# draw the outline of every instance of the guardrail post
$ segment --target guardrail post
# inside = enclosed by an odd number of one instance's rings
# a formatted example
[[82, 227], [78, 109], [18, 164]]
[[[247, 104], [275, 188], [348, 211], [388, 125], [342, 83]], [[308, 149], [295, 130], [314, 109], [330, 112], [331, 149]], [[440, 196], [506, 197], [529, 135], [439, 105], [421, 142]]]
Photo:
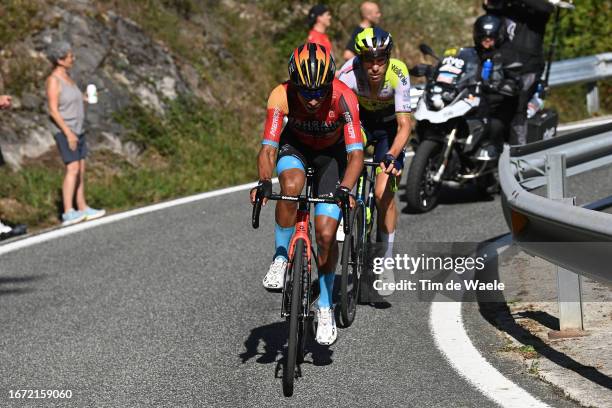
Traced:
[[[583, 320], [581, 290], [581, 276], [561, 267], [557, 266], [558, 301], [559, 309], [559, 313], [560, 331], [575, 330], [583, 331]], [[564, 200], [566, 191], [566, 158], [564, 154], [548, 154], [546, 157], [547, 188], [548, 198], [558, 200]]]
[[598, 88], [596, 82], [587, 83], [587, 97], [586, 95], [587, 107], [588, 113], [591, 115], [596, 112], [600, 111], [599, 96]]

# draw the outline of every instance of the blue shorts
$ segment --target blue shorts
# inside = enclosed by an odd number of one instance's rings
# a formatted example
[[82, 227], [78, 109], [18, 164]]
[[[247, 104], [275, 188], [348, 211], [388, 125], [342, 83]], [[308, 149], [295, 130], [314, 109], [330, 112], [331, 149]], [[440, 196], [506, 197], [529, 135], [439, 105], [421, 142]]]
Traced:
[[54, 136], [56, 143], [62, 159], [65, 164], [68, 164], [72, 162], [81, 160], [86, 158], [88, 153], [88, 149], [85, 136], [85, 133], [78, 135], [78, 141], [76, 150], [71, 150], [68, 144], [67, 137], [61, 132], [57, 132]]
[[[378, 162], [382, 161], [393, 143], [397, 132], [397, 122], [393, 121], [383, 125], [379, 124], [374, 125], [365, 123], [362, 126], [366, 133], [368, 140], [368, 145], [374, 145], [374, 161]], [[405, 158], [405, 154], [403, 149], [400, 155], [395, 159], [403, 165]]]

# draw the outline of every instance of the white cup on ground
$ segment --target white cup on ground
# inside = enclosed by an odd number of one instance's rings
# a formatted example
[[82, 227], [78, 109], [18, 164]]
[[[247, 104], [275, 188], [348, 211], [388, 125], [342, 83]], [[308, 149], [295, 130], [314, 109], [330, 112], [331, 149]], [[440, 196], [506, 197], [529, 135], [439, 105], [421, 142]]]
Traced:
[[96, 86], [93, 84], [89, 84], [86, 89], [87, 99], [89, 104], [95, 104], [98, 102], [98, 98]]

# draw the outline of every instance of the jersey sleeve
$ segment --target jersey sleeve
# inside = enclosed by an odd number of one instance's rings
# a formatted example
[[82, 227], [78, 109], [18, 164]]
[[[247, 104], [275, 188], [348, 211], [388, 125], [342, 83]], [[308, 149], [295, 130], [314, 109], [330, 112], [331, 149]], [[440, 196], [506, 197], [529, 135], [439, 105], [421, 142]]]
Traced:
[[395, 113], [411, 113], [410, 86], [410, 81], [407, 66], [402, 62], [398, 60], [393, 60], [391, 68], [395, 74], [394, 83], [394, 91]]
[[278, 148], [283, 125], [283, 120], [288, 112], [288, 107], [287, 94], [285, 86], [281, 84], [276, 87], [270, 94], [267, 105], [267, 114], [262, 143], [264, 145], [269, 145]]
[[346, 87], [339, 99], [339, 105], [341, 113], [344, 119], [344, 139], [347, 153], [356, 150], [363, 150], [363, 140], [361, 130], [359, 115], [359, 107], [357, 99], [354, 93]]
[[347, 60], [341, 68], [339, 72], [338, 79], [346, 85], [355, 92], [357, 91], [357, 84], [355, 72], [354, 67], [354, 58]]

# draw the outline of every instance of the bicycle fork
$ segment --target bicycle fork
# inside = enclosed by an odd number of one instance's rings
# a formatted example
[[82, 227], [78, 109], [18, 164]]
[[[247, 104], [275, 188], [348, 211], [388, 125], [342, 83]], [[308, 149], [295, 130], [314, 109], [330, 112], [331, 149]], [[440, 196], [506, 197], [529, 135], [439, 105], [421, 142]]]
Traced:
[[[300, 318], [309, 317], [314, 314], [310, 312], [310, 302], [311, 268], [312, 262], [311, 249], [311, 241], [308, 233], [310, 224], [310, 215], [306, 208], [299, 208], [297, 214], [297, 220], [294, 234], [290, 242], [289, 249], [289, 257], [290, 261], [285, 272], [285, 288], [283, 291], [283, 295], [281, 311], [281, 317], [289, 317], [291, 302], [294, 301], [289, 294], [292, 288], [286, 284], [289, 282], [293, 284], [290, 278], [295, 256], [305, 256], [304, 269], [301, 274], [302, 280], [302, 304]], [[296, 242], [300, 239], [304, 241], [304, 250], [307, 254], [295, 254]]]

